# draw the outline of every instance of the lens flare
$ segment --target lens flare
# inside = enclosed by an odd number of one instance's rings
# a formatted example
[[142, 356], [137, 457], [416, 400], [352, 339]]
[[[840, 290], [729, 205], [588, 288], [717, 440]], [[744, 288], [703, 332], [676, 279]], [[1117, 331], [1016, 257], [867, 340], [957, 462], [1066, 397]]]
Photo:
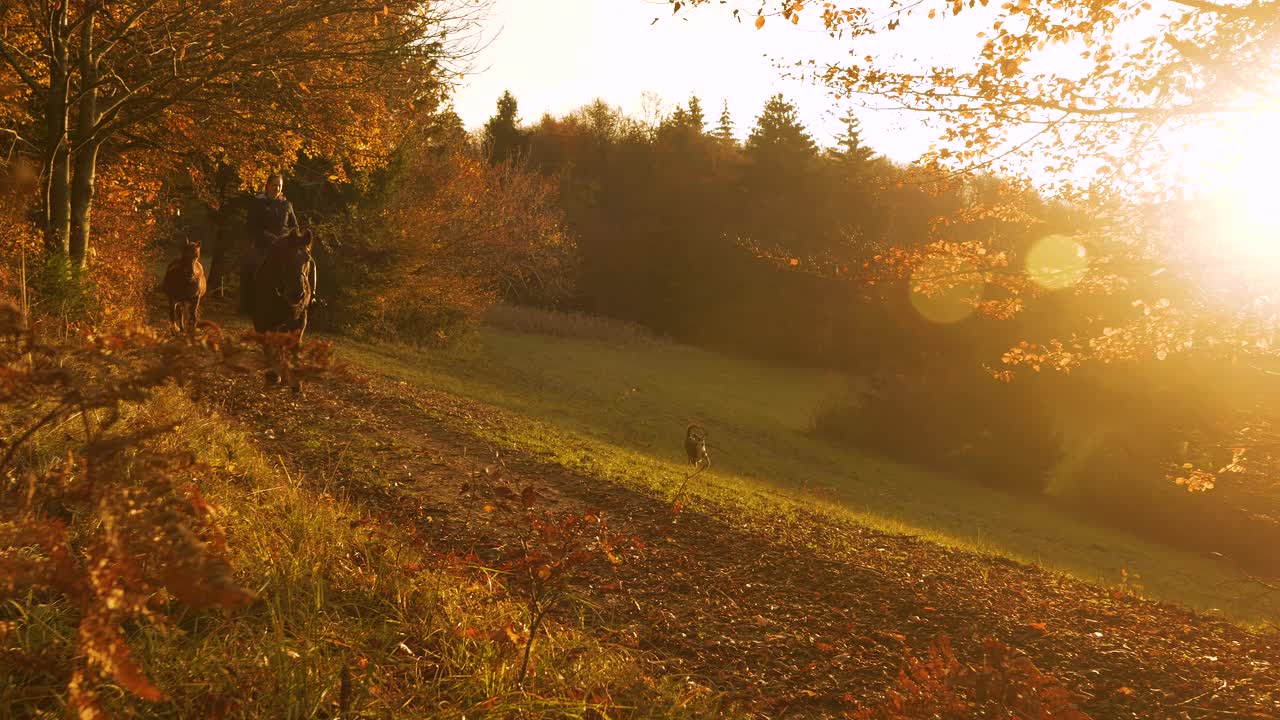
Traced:
[[929, 258], [912, 273], [910, 285], [910, 299], [912, 306], [926, 319], [937, 324], [952, 324], [964, 320], [975, 312], [984, 295], [985, 283], [980, 272], [971, 265], [956, 267], [942, 258]]
[[1088, 268], [1088, 260], [1086, 248], [1071, 238], [1063, 235], [1050, 235], [1037, 242], [1028, 253], [1026, 260], [1026, 269], [1032, 281], [1045, 289], [1056, 290], [1072, 287], [1083, 278]]

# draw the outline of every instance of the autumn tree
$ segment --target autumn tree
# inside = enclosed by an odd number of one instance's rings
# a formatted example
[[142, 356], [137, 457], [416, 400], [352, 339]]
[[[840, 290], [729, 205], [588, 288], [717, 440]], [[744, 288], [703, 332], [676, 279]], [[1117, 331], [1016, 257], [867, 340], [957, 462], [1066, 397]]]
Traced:
[[[1170, 160], [1174, 150], [1195, 140], [1203, 127], [1266, 108], [1267, 87], [1280, 72], [1280, 58], [1269, 39], [1280, 9], [1268, 5], [1180, 1], [1159, 8], [1140, 0], [1102, 4], [1059, 0], [1033, 0], [986, 8], [987, 3], [939, 2], [886, 8], [829, 2], [818, 9], [810, 3], [781, 0], [765, 4], [755, 21], [761, 26], [776, 16], [797, 23], [802, 15], [814, 15], [837, 42], [857, 48], [887, 37], [909, 40], [912, 30], [933, 23], [958, 23], [973, 36], [957, 34], [952, 62], [925, 67], [900, 53], [852, 52], [850, 62], [819, 65], [815, 77], [839, 97], [880, 98], [892, 105], [928, 115], [940, 124], [939, 145], [927, 158], [918, 182], [939, 187], [972, 170], [996, 171], [1018, 177], [1034, 176], [1040, 185], [1069, 201], [1082, 201], [1107, 223], [1095, 223], [1092, 238], [1127, 236], [1133, 257], [1094, 265], [1091, 273], [1147, 276], [1164, 267], [1164, 284], [1191, 254], [1163, 229], [1146, 223], [1154, 215], [1132, 209], [1132, 199], [1167, 200], [1183, 175], [1195, 169]], [[1162, 259], [1153, 263], [1150, 252], [1162, 242], [1165, 246]], [[705, 0], [694, 0], [681, 6], [705, 5]], [[1201, 266], [1206, 258], [1198, 255], [1191, 264]], [[1007, 207], [990, 206], [991, 212], [1007, 212]]]
[[7, 33], [0, 41], [0, 62], [23, 82], [25, 118], [10, 129], [39, 154], [43, 178], [42, 223], [47, 246], [82, 267], [88, 260], [95, 184], [100, 158], [141, 146], [166, 146], [172, 156], [180, 148], [243, 165], [245, 179], [264, 175], [267, 168], [302, 152], [325, 154], [359, 164], [374, 162], [395, 132], [395, 117], [411, 104], [434, 102], [441, 90], [440, 75], [464, 53], [451, 39], [477, 17], [477, 4], [335, 0], [283, 4], [261, 0], [192, 3], [175, 0], [130, 0], [126, 2], [8, 3], [2, 10]]
[[397, 152], [388, 174], [386, 196], [367, 210], [365, 224], [347, 251], [347, 260], [366, 263], [370, 271], [354, 289], [360, 300], [350, 304], [347, 325], [370, 335], [437, 344], [444, 343], [477, 321], [482, 312], [497, 301], [551, 304], [566, 295], [573, 280], [573, 239], [565, 228], [554, 181], [511, 162], [492, 164], [480, 149], [459, 141], [447, 120], [428, 133], [416, 133]]
[[[811, 75], [838, 97], [903, 109], [931, 119], [939, 129], [938, 145], [918, 164], [910, 181], [936, 192], [963, 190], [965, 176], [980, 169], [1033, 183], [1087, 217], [1038, 259], [999, 247], [1003, 238], [961, 239], [963, 224], [996, 217], [1049, 239], [1051, 233], [1026, 213], [1016, 192], [962, 204], [932, 224], [930, 245], [885, 252], [863, 277], [892, 276], [925, 293], [944, 292], [960, 283], [979, 283], [1000, 299], [979, 306], [1005, 319], [1045, 304], [1074, 307], [1069, 332], [1022, 342], [1003, 354], [1001, 377], [1016, 369], [1082, 371], [1095, 365], [1182, 363], [1203, 379], [1252, 367], [1261, 379], [1275, 363], [1273, 340], [1280, 311], [1274, 284], [1275, 264], [1264, 238], [1275, 234], [1256, 210], [1267, 203], [1252, 190], [1274, 172], [1274, 161], [1258, 163], [1274, 132], [1274, 86], [1280, 71], [1274, 28], [1280, 27], [1280, 5], [1264, 2], [1078, 2], [1074, 0], [1028, 0], [995, 5], [954, 0], [882, 6], [773, 0], [749, 5], [758, 28], [779, 18], [799, 25], [802, 16], [820, 21], [834, 41], [852, 49], [846, 61], [814, 63]], [[1268, 468], [1269, 442], [1257, 430], [1269, 422], [1256, 415], [1252, 421], [1175, 428], [1188, 441], [1172, 472], [1187, 487], [1207, 487], [1242, 468], [1240, 453], [1253, 453]], [[947, 60], [919, 61], [909, 53], [876, 51], [887, 42], [909, 43], [913, 32], [935, 23], [954, 28]], [[1224, 142], [1230, 131], [1251, 132], [1252, 143], [1234, 150]], [[1224, 394], [1222, 382], [1189, 392]], [[708, 2], [675, 2], [678, 12]], [[1243, 394], [1241, 410], [1255, 405]], [[1227, 168], [1216, 181], [1209, 170]]]

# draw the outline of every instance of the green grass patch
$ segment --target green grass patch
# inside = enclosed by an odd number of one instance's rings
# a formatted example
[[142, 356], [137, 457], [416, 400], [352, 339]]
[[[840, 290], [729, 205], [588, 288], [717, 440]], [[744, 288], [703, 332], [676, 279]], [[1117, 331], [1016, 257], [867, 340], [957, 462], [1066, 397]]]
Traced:
[[481, 401], [505, 410], [502, 427], [467, 427], [499, 446], [517, 447], [566, 466], [667, 498], [686, 473], [681, 443], [686, 423], [699, 422], [707, 428], [712, 449], [713, 470], [691, 483], [691, 490], [706, 499], [741, 507], [744, 519], [771, 522], [800, 507], [817, 508], [837, 519], [926, 538], [948, 545], [1035, 563], [1085, 579], [1249, 623], [1280, 619], [1280, 611], [1268, 592], [1223, 562], [1086, 522], [1043, 499], [1020, 497], [826, 443], [809, 433], [813, 410], [846, 391], [853, 380], [835, 373], [779, 368], [671, 343], [639, 343], [520, 333], [489, 326], [453, 348], [434, 351], [343, 343], [342, 352], [360, 364], [408, 382]]

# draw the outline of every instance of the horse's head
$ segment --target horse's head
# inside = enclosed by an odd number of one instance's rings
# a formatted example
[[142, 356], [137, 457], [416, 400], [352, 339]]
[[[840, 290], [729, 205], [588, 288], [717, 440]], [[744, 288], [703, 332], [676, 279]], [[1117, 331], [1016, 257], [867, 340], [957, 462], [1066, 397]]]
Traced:
[[296, 229], [292, 229], [274, 243], [269, 259], [271, 274], [276, 293], [291, 305], [296, 306], [309, 302], [314, 291], [314, 261], [311, 254], [312, 235], [310, 230], [300, 232]]

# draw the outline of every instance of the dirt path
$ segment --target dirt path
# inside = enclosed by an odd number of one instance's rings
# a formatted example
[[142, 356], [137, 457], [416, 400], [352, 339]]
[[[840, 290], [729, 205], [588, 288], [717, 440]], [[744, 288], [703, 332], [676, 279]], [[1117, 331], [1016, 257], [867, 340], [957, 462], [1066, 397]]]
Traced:
[[[613, 582], [585, 582], [574, 590], [594, 606], [589, 629], [608, 641], [640, 648], [655, 666], [653, 673], [685, 679], [765, 717], [839, 717], [858, 702], [872, 702], [896, 681], [905, 646], [921, 653], [941, 632], [949, 636], [962, 660], [981, 661], [981, 639], [992, 636], [1026, 652], [1036, 665], [1081, 695], [1081, 707], [1095, 718], [1280, 718], [1280, 640], [1166, 605], [1141, 601], [1014, 562], [969, 555], [911, 538], [836, 524], [814, 513], [768, 526], [740, 527], [720, 515], [686, 510], [676, 517], [665, 502], [528, 457], [507, 454], [500, 458], [503, 474], [514, 482], [537, 486], [554, 508], [600, 510], [612, 529], [640, 539], [644, 546], [618, 567]], [[302, 401], [281, 390], [266, 391], [256, 378], [225, 381], [207, 392], [226, 414], [244, 423], [271, 453], [278, 453], [307, 477], [336, 479], [398, 521], [417, 523], [435, 551], [474, 551], [483, 558], [510, 540], [509, 532], [460, 491], [499, 465], [491, 448], [477, 438], [440, 426], [431, 413], [459, 420], [456, 424], [501, 426], [501, 415], [486, 406], [426, 388], [375, 376], [365, 382], [309, 388]]]

